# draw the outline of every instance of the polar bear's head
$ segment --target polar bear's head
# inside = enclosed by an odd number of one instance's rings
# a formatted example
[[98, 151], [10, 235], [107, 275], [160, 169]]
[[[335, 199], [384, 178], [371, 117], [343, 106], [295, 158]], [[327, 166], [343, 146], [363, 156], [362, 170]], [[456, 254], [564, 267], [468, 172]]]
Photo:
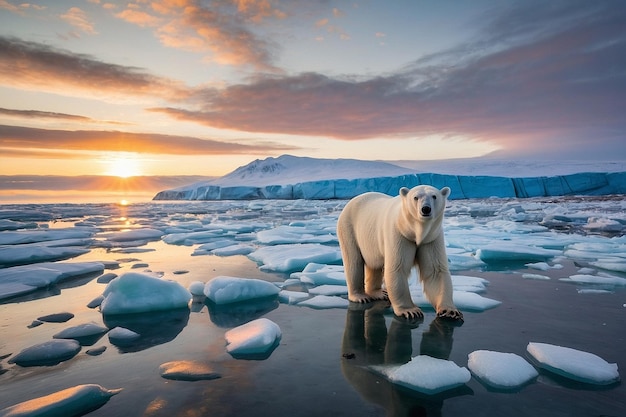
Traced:
[[433, 218], [440, 218], [445, 209], [446, 201], [451, 191], [449, 187], [445, 187], [440, 190], [434, 187], [426, 185], [421, 185], [409, 189], [403, 186], [400, 190], [400, 195], [404, 208], [413, 218], [424, 221]]

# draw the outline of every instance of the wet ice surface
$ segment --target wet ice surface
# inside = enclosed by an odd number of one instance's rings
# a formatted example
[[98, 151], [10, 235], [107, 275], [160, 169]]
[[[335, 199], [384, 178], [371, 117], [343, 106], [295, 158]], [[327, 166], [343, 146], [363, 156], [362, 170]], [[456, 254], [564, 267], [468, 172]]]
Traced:
[[[82, 393], [84, 383], [125, 390], [105, 402], [94, 397], [93, 415], [174, 415], [218, 413], [222, 415], [410, 415], [418, 412], [437, 415], [620, 415], [626, 406], [626, 390], [615, 377], [626, 365], [625, 341], [626, 315], [626, 202], [620, 197], [507, 200], [500, 199], [452, 201], [446, 211], [445, 230], [456, 304], [466, 313], [463, 325], [437, 319], [412, 276], [411, 297], [425, 310], [425, 318], [415, 323], [395, 318], [384, 301], [361, 306], [348, 303], [334, 227], [344, 201], [256, 201], [143, 204], [131, 206], [103, 205], [37, 205], [0, 207], [0, 382], [2, 389], [0, 409], [74, 387], [70, 393]], [[572, 350], [596, 356], [611, 374], [591, 380], [588, 372], [599, 367], [570, 354]], [[233, 355], [233, 331], [252, 322], [252, 328], [239, 333], [237, 343], [253, 347], [253, 352]], [[504, 354], [512, 354], [531, 363], [538, 377], [520, 381], [521, 363]], [[543, 348], [541, 360], [526, 350], [530, 343], [560, 347], [556, 358]], [[66, 322], [42, 321], [37, 318], [68, 312]], [[463, 367], [473, 372], [468, 382], [452, 378]], [[437, 358], [410, 372], [392, 372], [419, 364], [423, 357]], [[104, 301], [123, 287], [123, 298], [110, 300], [114, 314]], [[140, 314], [116, 314], [141, 310]]]

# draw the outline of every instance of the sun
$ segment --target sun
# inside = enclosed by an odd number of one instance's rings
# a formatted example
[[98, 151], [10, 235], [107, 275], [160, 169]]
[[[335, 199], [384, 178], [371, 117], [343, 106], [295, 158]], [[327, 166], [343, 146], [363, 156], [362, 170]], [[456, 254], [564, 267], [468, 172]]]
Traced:
[[122, 178], [126, 178], [134, 176], [141, 175], [141, 164], [138, 158], [131, 154], [121, 154], [117, 155], [111, 156], [104, 160], [105, 165], [107, 165], [106, 175], [116, 176]]

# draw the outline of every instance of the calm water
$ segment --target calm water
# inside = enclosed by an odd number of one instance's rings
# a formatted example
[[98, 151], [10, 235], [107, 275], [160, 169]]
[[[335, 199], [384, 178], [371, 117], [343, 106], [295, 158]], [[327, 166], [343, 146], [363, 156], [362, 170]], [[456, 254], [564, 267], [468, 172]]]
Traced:
[[[119, 325], [151, 334], [141, 345], [122, 350], [111, 344], [106, 335], [93, 343], [92, 347], [107, 346], [102, 356], [86, 356], [87, 346], [71, 360], [52, 367], [19, 367], [0, 360], [0, 408], [79, 384], [93, 383], [124, 390], [89, 416], [236, 416], [280, 415], [311, 416], [328, 415], [409, 416], [418, 415], [441, 416], [540, 416], [624, 416], [626, 408], [626, 388], [620, 383], [605, 387], [575, 383], [542, 371], [538, 379], [514, 392], [491, 391], [474, 378], [463, 387], [430, 397], [395, 386], [368, 369], [370, 365], [401, 363], [420, 353], [451, 360], [466, 367], [468, 353], [481, 349], [516, 353], [525, 357], [528, 342], [551, 343], [591, 352], [619, 365], [621, 376], [626, 368], [626, 288], [600, 294], [580, 294], [577, 286], [557, 280], [577, 271], [577, 265], [565, 259], [563, 269], [540, 272], [553, 278], [547, 281], [524, 280], [519, 273], [527, 269], [504, 267], [500, 270], [454, 271], [458, 274], [483, 277], [491, 281], [485, 296], [502, 301], [499, 307], [482, 312], [465, 312], [465, 321], [460, 327], [435, 319], [433, 311], [428, 311], [423, 321], [412, 323], [394, 318], [383, 303], [340, 309], [318, 310], [273, 302], [248, 303], [238, 309], [215, 309], [199, 302], [189, 310], [104, 320], [99, 312], [85, 306], [106, 288], [93, 277], [86, 277], [0, 305], [0, 356], [19, 352], [23, 348], [49, 340], [53, 334], [67, 327], [91, 321], [111, 327]], [[286, 219], [332, 217], [340, 210], [342, 202], [278, 203], [264, 208], [262, 202], [251, 212], [239, 204], [201, 203], [153, 204], [125, 207], [113, 205], [0, 206], [4, 210], [20, 208], [38, 221], [57, 228], [81, 221], [97, 221], [100, 230], [117, 230], [209, 216], [229, 222], [263, 221], [273, 224], [285, 223]], [[159, 272], [185, 286], [196, 280], [206, 282], [219, 274], [282, 281], [287, 275], [261, 272], [247, 257], [191, 256], [193, 246], [173, 246], [155, 240], [141, 247], [147, 251], [124, 255], [99, 246], [74, 261], [119, 260], [121, 268], [106, 272], [121, 274], [140, 262], [149, 264], [148, 269]], [[226, 353], [224, 333], [234, 326], [259, 317], [266, 317], [280, 325], [283, 335], [279, 347], [265, 360], [236, 360]], [[196, 360], [210, 364], [223, 376], [219, 379], [194, 382], [164, 380], [159, 374], [159, 365], [172, 360]], [[76, 317], [66, 323], [49, 323], [33, 328], [26, 327], [39, 316], [63, 311], [73, 312]], [[44, 218], [57, 215], [54, 221]]]

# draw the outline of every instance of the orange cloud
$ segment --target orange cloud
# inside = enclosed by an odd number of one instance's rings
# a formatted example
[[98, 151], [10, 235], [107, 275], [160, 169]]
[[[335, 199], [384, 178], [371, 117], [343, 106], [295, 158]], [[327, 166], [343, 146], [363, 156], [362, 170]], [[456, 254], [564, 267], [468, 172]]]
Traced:
[[270, 17], [281, 19], [285, 17], [285, 13], [276, 8], [268, 0], [235, 0], [232, 4], [224, 2], [214, 2], [204, 3], [194, 0], [161, 0], [150, 3], [150, 11], [156, 12], [159, 16], [154, 16], [146, 11], [129, 8], [115, 15], [129, 22], [141, 26], [150, 26], [156, 28], [155, 34], [163, 45], [170, 47], [206, 54], [204, 60], [226, 65], [243, 66], [250, 66], [262, 71], [281, 72], [273, 63], [272, 44], [261, 38], [247, 27], [251, 24], [257, 24]]
[[3, 155], [8, 155], [11, 151], [15, 157], [19, 153], [21, 157], [26, 153], [34, 156], [41, 155], [42, 151], [106, 151], [182, 155], [210, 155], [243, 154], [258, 152], [279, 152], [297, 149], [293, 147], [269, 142], [262, 142], [245, 144], [234, 142], [229, 142], [183, 136], [115, 131], [92, 131], [86, 130], [76, 131], [40, 129], [14, 126], [0, 125], [0, 146]]
[[115, 100], [123, 98], [147, 96], [175, 100], [185, 98], [189, 92], [182, 83], [169, 79], [154, 76], [139, 68], [122, 66], [99, 61], [87, 55], [73, 53], [46, 45], [13, 38], [0, 36], [0, 85], [21, 88], [27, 90], [42, 91]]
[[97, 33], [92, 22], [88, 18], [86, 12], [81, 9], [77, 7], [71, 7], [65, 14], [61, 15], [61, 19], [80, 30], [88, 34], [93, 35]]

